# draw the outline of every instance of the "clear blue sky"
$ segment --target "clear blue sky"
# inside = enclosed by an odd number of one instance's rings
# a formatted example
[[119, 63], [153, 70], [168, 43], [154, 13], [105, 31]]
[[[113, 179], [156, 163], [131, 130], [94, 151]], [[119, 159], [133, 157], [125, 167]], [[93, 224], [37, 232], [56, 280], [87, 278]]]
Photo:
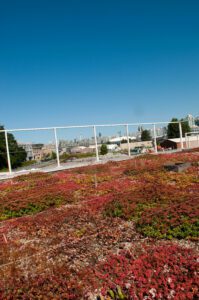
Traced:
[[8, 128], [36, 127], [43, 126], [121, 122], [153, 121], [170, 120], [173, 116], [182, 117], [188, 113], [199, 114], [199, 1], [167, 0], [158, 1], [140, 0], [55, 0], [0, 0], [0, 122]]

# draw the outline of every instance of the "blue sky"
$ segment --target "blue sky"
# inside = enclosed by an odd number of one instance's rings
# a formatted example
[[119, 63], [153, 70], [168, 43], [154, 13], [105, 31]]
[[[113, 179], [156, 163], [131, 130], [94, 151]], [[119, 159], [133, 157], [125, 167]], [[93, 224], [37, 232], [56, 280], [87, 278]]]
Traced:
[[182, 117], [188, 113], [199, 114], [199, 1], [182, 1], [169, 0], [165, 1], [103, 0], [71, 0], [29, 0], [7, 1], [0, 0], [0, 122], [8, 128], [14, 128], [102, 123], [166, 121], [170, 120], [173, 116]]

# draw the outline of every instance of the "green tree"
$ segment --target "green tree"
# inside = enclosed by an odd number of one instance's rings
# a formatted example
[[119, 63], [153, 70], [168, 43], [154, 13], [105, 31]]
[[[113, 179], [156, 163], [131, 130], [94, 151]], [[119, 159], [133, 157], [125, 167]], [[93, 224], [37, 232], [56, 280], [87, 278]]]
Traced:
[[[177, 123], [169, 123], [168, 125], [167, 132], [168, 138], [178, 138], [180, 137], [179, 124]], [[181, 125], [182, 127], [182, 136], [184, 137], [186, 133], [191, 131], [190, 127], [188, 123], [188, 121], [184, 121], [183, 119], [179, 120], [176, 118], [172, 118], [171, 122], [178, 122], [182, 121]]]
[[150, 141], [151, 139], [151, 135], [149, 130], [142, 130], [141, 137], [141, 141]]
[[195, 120], [195, 125], [198, 126], [199, 126], [199, 118], [198, 116]]
[[[26, 160], [26, 158], [27, 155], [24, 149], [22, 147], [18, 146], [17, 142], [14, 137], [13, 134], [9, 133], [8, 134], [8, 140], [9, 148], [11, 163], [12, 167], [15, 168], [22, 165], [21, 164]], [[0, 169], [8, 167], [7, 166], [7, 156], [6, 149], [5, 134], [4, 132], [0, 132]], [[4, 126], [0, 125], [0, 130], [4, 130]]]
[[[185, 133], [191, 132], [191, 129], [189, 125], [188, 121], [183, 122], [181, 123], [182, 129], [182, 133], [183, 137], [185, 137]], [[183, 121], [183, 119], [180, 120]]]
[[103, 155], [107, 154], [108, 153], [108, 149], [106, 144], [102, 144], [100, 150], [100, 154]]
[[51, 159], [56, 159], [57, 157], [56, 153], [53, 151], [51, 154]]
[[[179, 124], [175, 123], [169, 123], [167, 128], [167, 132], [168, 138], [178, 138], [180, 134], [179, 131]], [[176, 118], [172, 118], [171, 121], [172, 122], [178, 122], [180, 121]]]

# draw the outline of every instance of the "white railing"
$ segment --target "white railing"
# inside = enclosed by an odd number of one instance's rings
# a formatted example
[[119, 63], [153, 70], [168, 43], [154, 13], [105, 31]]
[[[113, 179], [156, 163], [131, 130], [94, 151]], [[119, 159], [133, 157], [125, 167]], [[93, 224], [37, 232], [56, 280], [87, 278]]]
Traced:
[[10, 155], [8, 139], [8, 132], [16, 132], [33, 131], [52, 130], [54, 134], [56, 152], [57, 162], [57, 167], [60, 167], [59, 151], [59, 147], [57, 134], [57, 130], [60, 129], [85, 128], [89, 128], [93, 129], [93, 130], [95, 145], [96, 161], [99, 161], [98, 145], [97, 141], [96, 128], [105, 127], [107, 127], [124, 126], [125, 128], [127, 138], [128, 156], [131, 156], [130, 148], [129, 135], [129, 126], [151, 125], [153, 126], [153, 131], [154, 149], [156, 154], [157, 152], [157, 146], [156, 125], [159, 124], [168, 124], [170, 123], [179, 124], [180, 141], [181, 145], [181, 149], [183, 149], [182, 127], [181, 124], [184, 121], [180, 122], [164, 122], [132, 123], [106, 124], [90, 125], [60, 126], [52, 127], [34, 128], [12, 129], [8, 129], [0, 130], [0, 132], [4, 132], [5, 134], [6, 150], [7, 158], [9, 173], [12, 174], [12, 169]]

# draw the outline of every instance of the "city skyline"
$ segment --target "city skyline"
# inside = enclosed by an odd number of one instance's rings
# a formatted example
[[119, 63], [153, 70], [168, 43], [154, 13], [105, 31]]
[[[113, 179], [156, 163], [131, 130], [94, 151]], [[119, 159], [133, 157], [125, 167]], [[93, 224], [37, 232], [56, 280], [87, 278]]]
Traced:
[[[78, 125], [70, 128], [61, 128], [57, 127], [56, 132], [57, 130], [57, 135], [58, 141], [64, 140], [69, 141], [76, 141], [74, 140], [80, 141], [84, 139], [89, 139], [93, 138], [93, 125], [97, 126], [96, 127], [96, 133], [97, 137], [101, 136], [110, 138], [119, 136], [126, 135], [126, 123], [118, 126], [118, 122], [109, 126], [101, 124], [83, 125], [78, 128]], [[54, 132], [53, 128], [39, 128], [41, 129], [36, 128], [28, 129], [29, 128], [21, 129], [12, 129], [15, 131], [12, 132], [19, 143], [31, 143], [35, 144], [39, 143], [48, 144], [54, 143]], [[147, 123], [143, 122], [139, 122], [134, 124], [130, 123], [128, 126], [129, 136], [136, 136], [140, 129], [140, 128], [149, 130], [153, 132], [153, 123], [151, 122]], [[185, 116], [180, 118], [179, 120], [189, 121], [187, 122], [191, 128], [194, 124], [194, 118], [190, 113]], [[160, 131], [164, 131], [168, 124], [163, 122], [156, 123], [156, 135]], [[195, 121], [199, 119], [199, 115], [196, 115]], [[7, 129], [9, 133], [9, 129], [7, 128]]]

